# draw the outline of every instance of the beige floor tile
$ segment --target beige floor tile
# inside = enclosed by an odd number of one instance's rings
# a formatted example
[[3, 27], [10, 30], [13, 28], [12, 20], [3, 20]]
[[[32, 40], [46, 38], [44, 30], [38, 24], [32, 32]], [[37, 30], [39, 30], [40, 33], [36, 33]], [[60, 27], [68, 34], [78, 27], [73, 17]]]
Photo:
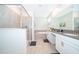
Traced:
[[45, 39], [45, 35], [43, 34], [44, 35], [40, 34], [37, 34], [37, 32], [35, 36], [36, 40], [36, 46], [28, 46], [27, 49], [27, 54], [47, 54], [54, 53], [58, 53], [56, 49], [55, 50], [55, 45], [51, 45], [50, 43], [44, 43], [43, 39]]

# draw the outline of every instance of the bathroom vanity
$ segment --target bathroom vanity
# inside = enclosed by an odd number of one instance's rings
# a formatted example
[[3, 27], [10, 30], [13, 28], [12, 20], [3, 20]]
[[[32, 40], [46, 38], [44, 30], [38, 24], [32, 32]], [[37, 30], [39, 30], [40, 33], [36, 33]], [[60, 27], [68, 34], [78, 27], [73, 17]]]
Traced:
[[[57, 51], [62, 54], [79, 54], [79, 36], [72, 34], [65, 33], [55, 32], [48, 32], [51, 33], [56, 36], [55, 41], [54, 41]], [[48, 34], [48, 36], [47, 37], [49, 41], [53, 43], [53, 39], [52, 35]], [[50, 35], [51, 38], [48, 37]]]

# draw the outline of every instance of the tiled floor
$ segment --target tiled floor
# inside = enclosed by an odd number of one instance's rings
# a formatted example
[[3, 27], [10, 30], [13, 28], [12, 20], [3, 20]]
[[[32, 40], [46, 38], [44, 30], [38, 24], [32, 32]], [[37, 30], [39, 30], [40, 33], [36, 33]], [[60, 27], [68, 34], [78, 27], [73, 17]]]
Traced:
[[45, 54], [58, 53], [56, 49], [55, 50], [55, 45], [51, 45], [50, 43], [46, 43], [42, 40], [45, 39], [45, 35], [43, 34], [36, 33], [36, 37], [35, 35], [36, 39], [36, 46], [28, 46], [27, 49], [27, 54]]

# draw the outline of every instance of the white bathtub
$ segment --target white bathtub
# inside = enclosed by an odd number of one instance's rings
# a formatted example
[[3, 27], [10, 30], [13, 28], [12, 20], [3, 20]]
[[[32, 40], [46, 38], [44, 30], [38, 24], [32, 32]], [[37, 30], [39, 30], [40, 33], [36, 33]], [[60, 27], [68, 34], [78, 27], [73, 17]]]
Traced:
[[26, 30], [27, 31], [26, 29], [16, 28], [0, 28], [0, 54], [22, 54], [26, 53], [26, 49], [27, 43], [26, 45], [27, 38]]

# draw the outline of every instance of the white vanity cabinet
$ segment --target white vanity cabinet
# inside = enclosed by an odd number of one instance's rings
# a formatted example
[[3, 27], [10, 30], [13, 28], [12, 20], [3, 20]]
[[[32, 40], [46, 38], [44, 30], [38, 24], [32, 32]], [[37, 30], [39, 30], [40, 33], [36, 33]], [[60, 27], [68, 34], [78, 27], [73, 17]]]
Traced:
[[64, 42], [63, 47], [63, 53], [68, 54], [75, 54], [79, 53], [79, 40], [72, 38], [64, 36], [63, 37], [63, 44]]
[[78, 54], [79, 52], [79, 40], [65, 36], [60, 34], [56, 34], [56, 49], [57, 49], [59, 53], [64, 54]]
[[59, 35], [56, 35], [56, 50], [57, 48], [58, 52], [63, 53], [63, 40], [62, 42], [63, 39], [64, 38]]
[[63, 53], [64, 54], [75, 54], [79, 53], [79, 49], [75, 48], [75, 46], [73, 44], [69, 45], [71, 44], [64, 41]]
[[55, 36], [52, 32], [48, 32], [47, 34], [47, 38], [51, 44], [55, 44], [55, 39], [56, 41]]

